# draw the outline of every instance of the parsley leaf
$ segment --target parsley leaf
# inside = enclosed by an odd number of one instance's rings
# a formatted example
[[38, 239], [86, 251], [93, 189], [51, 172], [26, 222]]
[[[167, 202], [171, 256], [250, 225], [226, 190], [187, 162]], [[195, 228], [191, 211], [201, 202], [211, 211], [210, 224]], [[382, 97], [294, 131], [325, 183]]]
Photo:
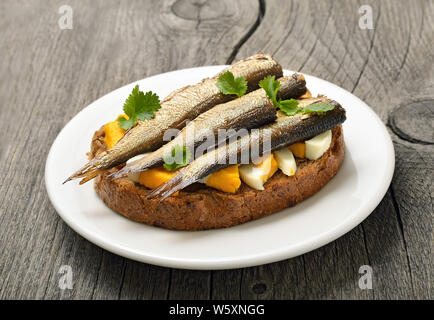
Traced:
[[163, 153], [164, 168], [168, 170], [168, 171], [172, 171], [184, 166], [186, 166], [189, 162], [191, 156], [189, 150], [184, 146], [178, 146], [180, 145], [173, 147], [172, 150], [164, 154]]
[[239, 97], [243, 96], [246, 92], [247, 90], [247, 82], [245, 77], [243, 76], [235, 78], [234, 77], [233, 73], [229, 71], [227, 71], [219, 75], [218, 80], [216, 84], [217, 86], [223, 94], [227, 95], [228, 94], [234, 94], [238, 96]]
[[264, 89], [267, 95], [272, 101], [276, 108], [277, 108], [284, 112], [286, 115], [291, 116], [301, 112], [304, 114], [313, 113], [311, 112], [321, 113], [329, 111], [334, 109], [334, 105], [327, 103], [318, 103], [309, 105], [303, 108], [298, 107], [298, 101], [294, 99], [282, 100], [277, 101], [277, 93], [281, 86], [279, 81], [275, 80], [275, 76], [268, 76], [259, 82], [259, 86]]
[[275, 76], [268, 76], [259, 82], [259, 86], [264, 89], [267, 95], [272, 101], [274, 105], [278, 108], [279, 108], [279, 104], [276, 98], [277, 97], [277, 93], [281, 86], [279, 81], [275, 80]]
[[288, 99], [290, 100], [283, 100], [279, 101], [279, 107], [286, 115], [290, 116], [294, 115], [298, 112], [300, 111], [297, 100], [293, 99]]
[[309, 105], [301, 109], [302, 113], [304, 114], [313, 113], [311, 112], [321, 113], [329, 111], [334, 109], [334, 107], [332, 104], [328, 103], [315, 103], [310, 105]]
[[124, 104], [123, 109], [125, 113], [129, 118], [128, 120], [124, 117], [119, 117], [118, 121], [119, 125], [122, 129], [126, 130], [134, 126], [138, 120], [148, 120], [153, 118], [154, 114], [157, 110], [161, 108], [159, 98], [156, 94], [150, 91], [146, 93], [146, 94], [139, 90], [139, 86], [136, 85], [129, 96], [126, 100]]
[[277, 108], [284, 112], [287, 116], [295, 115], [299, 110], [298, 106], [298, 102], [294, 99], [284, 100], [277, 100], [277, 95], [279, 88], [280, 90], [281, 85], [279, 81], [275, 80], [275, 76], [268, 76], [259, 82], [259, 86], [264, 89], [267, 95], [272, 101], [276, 108]]
[[122, 116], [118, 118], [118, 123], [121, 128], [125, 130], [129, 129], [130, 128], [135, 125], [136, 120], [132, 119], [126, 119], [126, 118]]

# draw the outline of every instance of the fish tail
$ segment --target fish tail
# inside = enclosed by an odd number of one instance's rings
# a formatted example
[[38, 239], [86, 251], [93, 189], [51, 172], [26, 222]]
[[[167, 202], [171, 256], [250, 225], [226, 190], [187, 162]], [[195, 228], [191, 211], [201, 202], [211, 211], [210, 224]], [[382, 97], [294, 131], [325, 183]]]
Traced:
[[83, 184], [88, 181], [94, 178], [99, 174], [101, 173], [101, 170], [95, 167], [92, 162], [89, 162], [79, 170], [69, 177], [63, 182], [63, 184], [74, 179], [84, 178], [80, 181], [80, 184]]
[[118, 171], [112, 173], [108, 175], [107, 174], [107, 178], [113, 179], [117, 179], [125, 177], [133, 173], [134, 173], [131, 169], [130, 167], [126, 166], [124, 167]]
[[100, 169], [95, 168], [91, 171], [87, 172], [87, 173], [79, 183], [81, 185], [91, 180], [97, 176], [102, 172]]
[[163, 154], [165, 149], [163, 147], [159, 149], [148, 155], [143, 158], [139, 159], [128, 164], [120, 170], [116, 172], [109, 175], [109, 177], [113, 179], [117, 179], [125, 177], [131, 174], [141, 172], [160, 165], [163, 164]]
[[183, 176], [182, 174], [178, 174], [178, 175], [169, 180], [150, 192], [147, 196], [148, 201], [149, 200], [157, 198], [161, 196], [160, 202], [161, 201], [162, 201], [171, 195], [185, 187], [185, 185], [188, 185], [184, 179], [183, 181]]
[[[153, 164], [149, 164], [145, 163], [144, 165], [139, 164], [141, 163], [135, 164], [133, 163], [129, 165], [128, 164], [120, 170], [110, 174], [106, 177], [113, 179], [117, 179], [126, 177], [131, 174], [141, 172], [149, 169], [156, 166], [152, 163]], [[140, 161], [142, 159], [140, 159], [136, 161]]]

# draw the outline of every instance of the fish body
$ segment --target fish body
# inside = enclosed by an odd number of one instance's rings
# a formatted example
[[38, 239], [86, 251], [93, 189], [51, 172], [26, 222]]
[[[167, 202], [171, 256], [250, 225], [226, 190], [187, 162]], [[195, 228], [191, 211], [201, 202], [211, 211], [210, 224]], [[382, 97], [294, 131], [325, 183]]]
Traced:
[[85, 182], [98, 175], [101, 169], [108, 169], [124, 162], [138, 154], [155, 150], [163, 144], [163, 136], [168, 128], [182, 129], [188, 121], [192, 120], [202, 113], [219, 104], [224, 103], [235, 98], [235, 96], [222, 94], [216, 85], [219, 75], [224, 72], [229, 71], [236, 77], [244, 76], [247, 82], [249, 92], [258, 88], [258, 82], [265, 77], [271, 75], [282, 77], [282, 68], [269, 54], [257, 54], [233, 64], [214, 77], [205, 79], [198, 84], [184, 87], [173, 92], [161, 102], [161, 107], [152, 119], [138, 122], [136, 126], [126, 132], [123, 138], [119, 140], [113, 148], [102, 153], [92, 160], [69, 178], [65, 182], [75, 178], [84, 178], [81, 183]]
[[[345, 110], [336, 102], [323, 97], [298, 100], [300, 108], [315, 103], [329, 103], [334, 105], [334, 109], [323, 113], [312, 113], [305, 115], [299, 113], [293, 116], [287, 116], [279, 110], [276, 122], [264, 126], [237, 140], [220, 147], [203, 155], [195, 160], [187, 166], [180, 169], [177, 175], [150, 193], [147, 198], [155, 198], [160, 196], [164, 199], [176, 192], [196, 182], [214, 172], [235, 163], [231, 160], [235, 159], [236, 163], [241, 163], [242, 155], [250, 155], [249, 161], [254, 161], [258, 159], [252, 159], [250, 151], [255, 144], [265, 154], [281, 148], [307, 139], [332, 128], [344, 122], [346, 118]], [[266, 145], [265, 139], [270, 136], [271, 144]]]
[[[264, 89], [260, 88], [237, 99], [223, 104], [219, 104], [206, 112], [200, 115], [192, 121], [171, 141], [147, 156], [131, 163], [126, 166], [119, 171], [110, 176], [114, 178], [120, 178], [132, 173], [143, 171], [163, 164], [163, 157], [165, 153], [170, 153], [175, 146], [181, 146], [186, 145], [189, 150], [194, 150], [208, 137], [214, 138], [214, 143], [211, 142], [207, 147], [213, 147], [216, 143], [216, 138], [223, 129], [233, 133], [242, 128], [247, 129], [256, 128], [268, 123], [273, 122], [276, 118], [276, 109], [272, 102], [268, 97]], [[279, 92], [279, 96], [283, 99], [296, 98], [306, 93], [305, 79], [302, 75], [294, 74], [293, 75], [284, 77], [278, 79], [281, 85]]]

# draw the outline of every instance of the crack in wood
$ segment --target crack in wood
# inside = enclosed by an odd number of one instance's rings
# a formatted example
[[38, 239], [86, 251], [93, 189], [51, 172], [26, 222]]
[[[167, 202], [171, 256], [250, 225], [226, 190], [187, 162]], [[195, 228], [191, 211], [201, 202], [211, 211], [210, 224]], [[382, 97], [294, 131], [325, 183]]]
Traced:
[[370, 46], [367, 56], [363, 64], [362, 69], [356, 81], [352, 90], [351, 89], [351, 93], [353, 93], [357, 87], [362, 76], [368, 64], [369, 60], [374, 44], [377, 32], [377, 28], [379, 19], [381, 15], [381, 4], [379, 4], [379, 11], [377, 17], [375, 21], [374, 33], [371, 39]]
[[390, 189], [390, 191], [393, 207], [395, 212], [396, 212], [400, 233], [402, 237], [406, 255], [408, 271], [410, 276], [410, 280], [413, 293], [414, 295], [414, 289], [413, 278], [412, 274], [411, 267], [408, 250], [407, 242], [404, 231], [403, 224], [400, 211], [399, 206], [396, 199], [393, 187], [393, 185], [391, 185], [389, 189]]
[[121, 298], [122, 291], [124, 284], [125, 279], [126, 267], [128, 260], [125, 258], [123, 258], [122, 261], [122, 270], [121, 281], [118, 294], [118, 300], [122, 299]]
[[434, 117], [432, 116], [434, 111], [434, 99], [422, 99], [420, 100], [415, 100], [411, 102], [403, 104], [391, 112], [388, 118], [387, 126], [401, 139], [414, 144], [429, 145], [434, 144], [434, 138], [433, 129]]
[[[10, 299], [57, 299], [113, 297], [128, 298], [177, 298], [193, 294], [205, 298], [255, 298], [251, 291], [252, 285], [271, 275], [264, 298], [310, 298], [321, 297], [334, 299], [399, 298], [430, 298], [432, 291], [430, 285], [432, 230], [432, 146], [434, 139], [429, 134], [428, 120], [413, 123], [407, 110], [399, 115], [393, 106], [403, 106], [410, 96], [431, 99], [432, 76], [430, 69], [433, 24], [430, 20], [434, 7], [422, 1], [409, 5], [403, 0], [381, 2], [383, 14], [375, 17], [380, 26], [375, 32], [356, 36], [358, 26], [352, 18], [363, 1], [352, 3], [342, 1], [334, 7], [327, 31], [320, 30], [314, 21], [323, 23], [330, 3], [318, 11], [316, 1], [290, 2], [264, 0], [257, 2], [242, 1], [231, 7], [231, 1], [190, 0], [198, 5], [190, 13], [185, 7], [180, 15], [172, 14], [170, 6], [177, 0], [126, 3], [107, 0], [100, 9], [89, 5], [74, 25], [74, 35], [47, 26], [50, 12], [41, 0], [20, 9], [13, 1], [6, 0], [9, 14], [1, 25], [3, 46], [0, 51], [5, 60], [0, 65], [0, 70], [9, 80], [0, 84], [0, 96], [5, 105], [22, 106], [3, 110], [4, 143], [11, 148], [1, 155], [3, 176], [0, 185], [0, 223], [4, 228], [1, 238], [2, 262], [0, 269], [0, 297]], [[337, 241], [324, 260], [339, 272], [353, 270], [353, 262], [368, 261], [375, 268], [375, 294], [359, 290], [356, 283], [351, 283], [355, 290], [345, 290], [346, 283], [330, 283], [326, 274], [315, 276], [322, 271], [315, 258], [330, 249], [323, 248], [314, 253], [270, 265], [232, 271], [236, 281], [229, 284], [231, 271], [185, 272], [125, 260], [121, 270], [120, 259], [107, 259], [103, 251], [88, 243], [62, 222], [49, 202], [42, 180], [45, 154], [62, 126], [81, 108], [108, 90], [148, 75], [199, 64], [214, 64], [218, 61], [231, 63], [237, 55], [264, 50], [276, 53], [278, 60], [288, 67], [293, 60], [298, 65], [305, 60], [309, 50], [296, 50], [311, 37], [314, 42], [316, 32], [322, 33], [317, 45], [304, 67], [315, 70], [318, 76], [352, 88], [357, 78], [354, 90], [385, 118], [389, 115], [388, 124], [392, 132], [398, 161], [390, 197], [361, 226], [363, 232], [356, 232], [351, 242]], [[59, 264], [71, 264], [74, 268], [74, 291], [60, 291], [57, 285]], [[342, 250], [355, 247], [350, 256], [342, 256]], [[14, 116], [22, 120], [18, 126], [9, 121]], [[408, 147], [407, 141], [413, 143], [411, 150], [400, 150], [398, 146]], [[14, 19], [14, 12], [20, 12], [18, 24]], [[50, 243], [40, 243], [48, 233]], [[335, 32], [330, 23], [335, 27], [339, 41], [330, 32]], [[328, 63], [338, 63], [335, 72]], [[116, 21], [110, 25], [100, 21]], [[95, 38], [102, 44], [95, 47]], [[82, 250], [91, 250], [92, 257]], [[394, 83], [395, 77], [403, 83]], [[419, 120], [423, 109], [420, 105]]]
[[213, 286], [213, 279], [214, 275], [213, 270], [210, 271], [209, 282], [210, 282], [209, 285], [210, 289], [209, 294], [209, 300], [212, 300]]
[[371, 265], [371, 260], [369, 255], [368, 244], [366, 237], [366, 234], [365, 229], [363, 225], [363, 221], [361, 224], [361, 226], [362, 232], [364, 244], [366, 255], [368, 260], [368, 264]]
[[[48, 276], [48, 278], [46, 286], [44, 290], [43, 299], [45, 299], [49, 285], [53, 276], [53, 272], [50, 272]], [[57, 231], [57, 229], [61, 220], [60, 217], [59, 217], [56, 222], [56, 227], [55, 225], [53, 240], [50, 247], [50, 253], [54, 245], [54, 241]], [[63, 241], [64, 237], [62, 237], [61, 246], [63, 243]]]
[[[273, 55], [275, 55], [280, 49], [286, 41], [286, 40], [289, 36], [294, 28], [295, 24], [297, 20], [296, 17], [294, 20], [293, 18], [293, 22], [288, 30], [285, 35], [285, 36], [280, 43], [276, 49], [274, 50]], [[293, 1], [291, 1], [290, 6], [289, 12], [292, 12], [293, 10]], [[289, 22], [289, 19], [288, 20]]]
[[[311, 57], [321, 36], [321, 34], [319, 33], [313, 45], [306, 58], [298, 69], [299, 72], [302, 72], [301, 71], [307, 62]], [[326, 29], [333, 11], [333, 8], [334, 4], [332, 1], [332, 4], [329, 10], [325, 25], [323, 25], [325, 26], [321, 29], [324, 30]]]
[[172, 269], [170, 269], [169, 276], [168, 284], [168, 288], [167, 293], [166, 300], [169, 300], [170, 299], [170, 295], [172, 282], [172, 278], [173, 274]]
[[[98, 270], [94, 286], [92, 290], [91, 299], [92, 300], [94, 299], [95, 291], [98, 285], [98, 281], [102, 266], [103, 262], [103, 256], [104, 258], [105, 251], [101, 252], [100, 262], [99, 263]], [[102, 249], [99, 250], [102, 251]]]
[[248, 31], [240, 40], [235, 46], [232, 52], [226, 61], [226, 64], [231, 64], [234, 60], [240, 49], [254, 33], [258, 28], [264, 16], [266, 11], [266, 7], [265, 0], [258, 0], [259, 2], [259, 8], [257, 20], [255, 22], [252, 26]]
[[412, 36], [412, 28], [410, 24], [410, 27], [407, 45], [405, 51], [403, 59], [400, 66], [398, 70], [398, 72], [394, 79], [396, 81], [399, 77], [404, 66], [407, 60], [407, 57], [409, 52]]

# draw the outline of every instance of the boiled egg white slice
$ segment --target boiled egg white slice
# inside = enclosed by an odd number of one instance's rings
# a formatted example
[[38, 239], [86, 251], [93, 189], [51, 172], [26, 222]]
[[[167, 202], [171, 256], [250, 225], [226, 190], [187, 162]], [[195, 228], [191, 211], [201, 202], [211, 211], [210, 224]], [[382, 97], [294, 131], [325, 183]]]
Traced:
[[242, 181], [251, 187], [257, 190], [264, 190], [264, 178], [266, 174], [264, 171], [252, 164], [248, 164], [240, 166], [239, 171]]
[[332, 140], [332, 134], [331, 130], [328, 130], [316, 136], [309, 140], [305, 140], [306, 148], [306, 158], [312, 160], [316, 160], [322, 156], [329, 148]]
[[296, 172], [297, 168], [296, 162], [293, 153], [287, 148], [289, 147], [285, 147], [283, 148], [278, 150], [274, 152], [274, 155], [277, 162], [279, 168], [285, 175], [289, 176], [293, 176]]
[[257, 165], [251, 164], [241, 165], [239, 168], [239, 173], [242, 181], [254, 189], [259, 190], [264, 190], [264, 184], [278, 169], [276, 161], [273, 154], [272, 154], [264, 158], [261, 163]]
[[[134, 182], [139, 183], [140, 179], [140, 172], [136, 172], [138, 173], [132, 173], [126, 177]], [[125, 163], [128, 164], [129, 164], [133, 162], [142, 158], [143, 158], [149, 154], [150, 153], [144, 153], [131, 158]]]

